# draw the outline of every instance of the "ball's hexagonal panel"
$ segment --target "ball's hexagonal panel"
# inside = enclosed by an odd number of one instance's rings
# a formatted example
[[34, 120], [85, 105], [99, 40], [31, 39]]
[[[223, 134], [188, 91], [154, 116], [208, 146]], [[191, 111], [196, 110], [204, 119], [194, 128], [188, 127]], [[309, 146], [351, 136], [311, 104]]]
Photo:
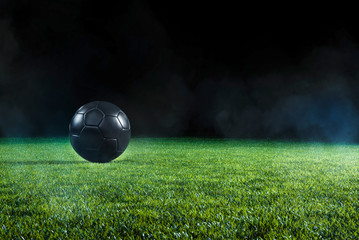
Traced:
[[104, 115], [100, 110], [96, 109], [91, 109], [93, 110], [89, 110], [84, 116], [85, 120], [85, 125], [94, 126], [98, 126], [102, 120], [104, 116]]
[[69, 128], [70, 134], [75, 135], [79, 135], [84, 126], [84, 115], [79, 113], [76, 113], [73, 117], [70, 123]]
[[97, 107], [99, 109], [105, 113], [107, 115], [113, 116], [117, 116], [117, 115], [121, 110], [120, 108], [113, 104], [108, 102], [102, 101], [100, 101]]
[[108, 162], [118, 157], [122, 152], [117, 151], [117, 139], [104, 139], [103, 143], [99, 152], [99, 158], [100, 162]]
[[110, 116], [105, 116], [105, 117], [101, 123], [100, 123], [99, 127], [105, 138], [117, 138], [121, 135], [122, 127], [122, 126], [116, 117]]
[[89, 161], [102, 163], [109, 162], [121, 155], [128, 145], [131, 134], [130, 124], [125, 114], [117, 106], [107, 102], [97, 101], [96, 102], [92, 102], [81, 107], [75, 114], [69, 125], [70, 139], [72, 145], [74, 149], [80, 156]]
[[98, 149], [85, 149], [82, 145], [82, 141], [80, 137], [72, 135], [70, 138], [71, 142], [72, 145], [75, 151], [82, 157], [92, 162], [96, 162], [98, 161], [99, 151]]
[[131, 134], [132, 133], [128, 130], [124, 130], [121, 132], [121, 136], [117, 139], [117, 144], [118, 144], [117, 148], [121, 153], [124, 152], [128, 145], [130, 140]]
[[89, 110], [97, 107], [98, 103], [99, 103], [98, 101], [94, 101], [84, 105], [77, 110], [77, 113], [81, 113], [84, 114]]
[[99, 157], [100, 155], [99, 150], [95, 149], [87, 149], [86, 151], [82, 151], [79, 155], [88, 160], [88, 161], [95, 162], [101, 162]]
[[70, 138], [71, 144], [75, 150], [77, 153], [81, 147], [80, 137], [75, 135], [70, 135]]
[[103, 141], [103, 136], [98, 127], [93, 127], [85, 126], [83, 130], [81, 131], [80, 136], [80, 147], [87, 150], [88, 149], [98, 149], [100, 148]]
[[124, 129], [128, 129], [129, 131], [130, 127], [130, 124], [128, 119], [125, 113], [121, 111], [121, 113], [120, 111], [117, 117], [121, 124], [123, 128]]

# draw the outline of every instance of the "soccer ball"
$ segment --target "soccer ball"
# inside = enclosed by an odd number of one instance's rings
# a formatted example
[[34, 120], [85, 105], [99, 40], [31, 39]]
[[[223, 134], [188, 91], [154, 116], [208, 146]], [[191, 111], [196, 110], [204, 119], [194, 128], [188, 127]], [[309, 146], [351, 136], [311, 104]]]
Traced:
[[111, 103], [103, 101], [95, 101], [84, 105], [77, 110], [72, 119], [69, 125], [69, 132], [71, 144], [75, 151], [82, 157], [88, 161], [102, 163], [109, 162], [122, 154], [125, 150], [129, 143], [131, 134], [130, 124], [128, 119], [124, 112], [117, 106]]

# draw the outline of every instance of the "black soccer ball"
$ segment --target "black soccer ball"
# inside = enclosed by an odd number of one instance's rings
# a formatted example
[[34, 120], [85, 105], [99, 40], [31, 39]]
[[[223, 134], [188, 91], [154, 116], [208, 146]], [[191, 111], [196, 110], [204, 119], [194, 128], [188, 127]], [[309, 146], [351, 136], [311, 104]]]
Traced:
[[111, 103], [103, 101], [95, 101], [84, 105], [77, 110], [70, 123], [69, 130], [70, 140], [73, 148], [80, 156], [89, 161], [93, 162], [104, 163], [109, 162], [122, 154], [125, 150], [129, 143], [131, 135], [131, 130], [129, 120], [123, 111], [115, 105]]

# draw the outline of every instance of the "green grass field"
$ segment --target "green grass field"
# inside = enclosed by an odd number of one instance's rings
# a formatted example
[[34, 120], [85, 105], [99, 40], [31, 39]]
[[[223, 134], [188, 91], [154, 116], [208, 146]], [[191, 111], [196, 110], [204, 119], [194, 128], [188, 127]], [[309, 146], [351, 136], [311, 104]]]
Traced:
[[317, 143], [200, 139], [132, 139], [126, 152], [117, 159], [107, 164], [90, 163], [80, 158], [73, 150], [67, 138], [48, 139], [0, 139], [0, 239], [209, 239], [359, 239], [359, 146]]

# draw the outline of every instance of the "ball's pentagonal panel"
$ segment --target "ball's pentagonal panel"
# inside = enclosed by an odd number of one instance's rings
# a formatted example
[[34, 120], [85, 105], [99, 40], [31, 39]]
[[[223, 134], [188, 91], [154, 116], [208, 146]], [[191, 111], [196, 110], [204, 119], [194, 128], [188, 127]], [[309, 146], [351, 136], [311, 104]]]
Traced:
[[106, 115], [117, 116], [117, 115], [121, 110], [120, 108], [113, 104], [108, 102], [102, 101], [100, 101], [97, 107], [97, 108], [102, 110]]
[[97, 101], [86, 104], [79, 109], [75, 114], [69, 125], [70, 137], [71, 144], [76, 152], [82, 157], [89, 161], [103, 163], [111, 161], [121, 155], [125, 150], [130, 140], [131, 130], [129, 121], [126, 115], [115, 105], [108, 102]]
[[102, 120], [104, 116], [104, 115], [100, 110], [96, 109], [92, 109], [87, 112], [86, 111], [85, 118], [85, 124], [91, 126], [98, 126]]
[[116, 117], [112, 116], [106, 116], [103, 120], [99, 126], [105, 138], [117, 138], [121, 135], [122, 127], [122, 126]]
[[122, 112], [119, 112], [117, 117], [121, 124], [123, 128], [124, 129], [129, 130], [130, 128], [130, 124], [128, 119], [125, 113], [121, 111]]
[[125, 151], [125, 150], [127, 147], [129, 143], [131, 135], [131, 132], [128, 130], [124, 130], [121, 132], [121, 136], [117, 139], [118, 146], [117, 144], [117, 149], [121, 152]]
[[117, 139], [104, 139], [103, 143], [99, 152], [100, 152], [100, 156], [99, 157], [101, 162], [108, 162], [114, 159], [119, 156], [122, 152], [119, 152], [117, 149]]
[[77, 113], [81, 113], [84, 114], [89, 110], [97, 107], [98, 103], [99, 103], [98, 101], [94, 101], [84, 105], [77, 110]]
[[79, 135], [84, 126], [84, 115], [79, 113], [76, 113], [72, 119], [69, 126], [69, 131], [74, 135]]
[[103, 141], [103, 136], [98, 127], [93, 127], [85, 126], [83, 130], [81, 131], [80, 136], [80, 144], [81, 148], [88, 149], [98, 149], [100, 148]]

